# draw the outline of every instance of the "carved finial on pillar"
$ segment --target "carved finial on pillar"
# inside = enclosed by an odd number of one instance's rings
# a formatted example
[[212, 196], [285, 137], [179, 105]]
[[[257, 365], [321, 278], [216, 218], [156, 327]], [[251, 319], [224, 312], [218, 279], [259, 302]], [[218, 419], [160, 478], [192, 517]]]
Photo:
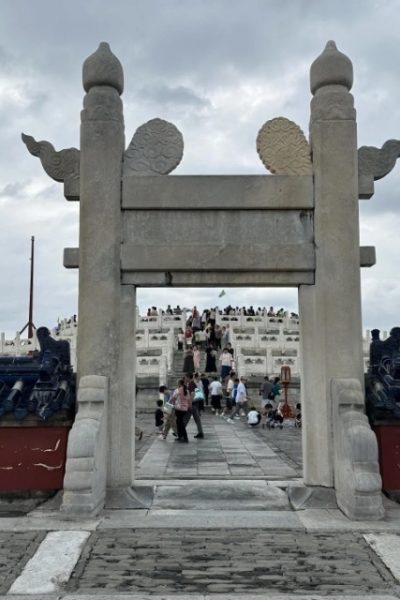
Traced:
[[319, 88], [329, 85], [338, 85], [346, 87], [347, 91], [351, 89], [353, 82], [353, 69], [352, 64], [349, 58], [338, 50], [334, 41], [328, 41], [324, 50], [311, 65], [310, 72], [310, 86], [313, 96]]
[[97, 50], [84, 61], [83, 68], [83, 87], [87, 93], [93, 86], [109, 86], [116, 89], [121, 96], [124, 86], [124, 78], [122, 66], [119, 60], [111, 51], [109, 44], [105, 42], [101, 42]]
[[356, 114], [354, 107], [353, 97], [349, 92], [352, 86], [353, 80], [353, 69], [352, 64], [349, 58], [337, 49], [335, 42], [329, 41], [324, 50], [311, 65], [310, 72], [310, 85], [311, 91], [314, 96], [311, 103], [311, 122], [323, 120], [355, 120]]

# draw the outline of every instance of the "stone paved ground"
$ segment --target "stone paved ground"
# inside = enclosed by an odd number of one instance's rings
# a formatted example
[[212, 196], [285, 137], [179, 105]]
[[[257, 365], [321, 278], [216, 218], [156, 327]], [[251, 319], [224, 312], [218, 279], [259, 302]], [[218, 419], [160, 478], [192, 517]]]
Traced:
[[301, 431], [295, 428], [288, 422], [283, 429], [266, 430], [259, 427], [253, 429], [248, 427], [244, 421], [238, 421], [231, 425], [222, 418], [206, 413], [202, 418], [205, 439], [195, 440], [196, 427], [192, 419], [189, 424], [188, 431], [190, 442], [187, 446], [176, 444], [171, 433], [165, 442], [157, 439], [151, 416], [142, 416], [139, 420], [145, 432], [144, 440], [138, 445], [136, 479], [206, 478], [225, 479], [282, 479], [297, 478], [301, 476], [302, 457], [301, 444]]
[[163, 530], [114, 530], [93, 532], [67, 589], [81, 593], [104, 590], [137, 593], [145, 591], [150, 594], [227, 593], [304, 592], [361, 594], [373, 592], [390, 591], [396, 585], [392, 576], [377, 556], [371, 550], [359, 533], [335, 533], [272, 532], [242, 529], [226, 530], [217, 529], [209, 530], [187, 529], [183, 531], [167, 529]]
[[45, 532], [28, 532], [22, 533], [0, 532], [0, 593], [5, 593], [11, 584], [21, 571], [30, 557], [34, 554], [45, 535]]

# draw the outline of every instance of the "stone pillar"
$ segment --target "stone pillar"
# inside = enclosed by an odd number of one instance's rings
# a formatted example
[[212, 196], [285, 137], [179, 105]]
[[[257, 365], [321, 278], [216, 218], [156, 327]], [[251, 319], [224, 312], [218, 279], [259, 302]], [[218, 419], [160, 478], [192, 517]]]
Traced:
[[353, 96], [349, 93], [353, 80], [352, 62], [338, 51], [334, 42], [328, 42], [324, 52], [312, 63], [310, 77], [313, 97], [311, 105], [310, 139], [313, 159], [315, 210], [314, 217], [316, 262], [315, 285], [299, 287], [299, 304], [301, 329], [302, 387], [304, 481], [312, 486], [333, 486], [332, 405], [330, 387], [333, 378], [354, 378], [363, 386], [363, 365], [360, 278], [357, 149], [357, 135]]
[[126, 429], [125, 417], [119, 407], [118, 367], [120, 359], [120, 322], [121, 300], [120, 267], [121, 215], [120, 203], [122, 162], [124, 149], [124, 127], [121, 94], [123, 90], [123, 73], [121, 65], [106, 43], [101, 43], [97, 51], [86, 59], [83, 66], [83, 85], [86, 92], [81, 118], [80, 169], [80, 237], [79, 276], [79, 318], [77, 364], [79, 378], [91, 375], [100, 375], [109, 378], [108, 432], [112, 442], [108, 451], [107, 482], [109, 486], [120, 486], [126, 483], [126, 466], [122, 466], [120, 456], [127, 441], [125, 437], [117, 437], [117, 432]]
[[[136, 287], [131, 285], [123, 285], [121, 289], [121, 314], [119, 376], [119, 387], [120, 399], [118, 406], [114, 409], [116, 413], [113, 424], [111, 454], [113, 463], [111, 471], [118, 474], [118, 484], [129, 487], [134, 482], [135, 450], [135, 418], [136, 358]], [[115, 445], [115, 451], [112, 450]]]

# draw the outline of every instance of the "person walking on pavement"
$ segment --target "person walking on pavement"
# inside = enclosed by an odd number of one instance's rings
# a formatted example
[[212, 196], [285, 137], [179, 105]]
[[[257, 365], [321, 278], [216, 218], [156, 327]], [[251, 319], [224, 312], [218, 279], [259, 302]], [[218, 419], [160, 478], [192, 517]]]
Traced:
[[184, 417], [184, 423], [186, 427], [192, 415], [197, 427], [197, 433], [194, 437], [198, 439], [203, 439], [204, 435], [202, 425], [200, 414], [201, 403], [204, 402], [204, 394], [196, 394], [197, 387], [193, 377], [193, 373], [188, 373], [185, 378], [185, 382], [189, 393], [191, 397], [191, 410], [187, 411], [186, 415]]
[[239, 414], [242, 409], [247, 416], [249, 411], [248, 402], [248, 398], [246, 386], [246, 378], [242, 376], [239, 383], [237, 390], [236, 399], [236, 406], [227, 422], [232, 423], [234, 422], [234, 418]]
[[186, 430], [186, 426], [184, 420], [186, 413], [190, 410], [191, 406], [191, 396], [184, 380], [182, 378], [178, 383], [178, 387], [174, 393], [173, 397], [173, 401], [175, 405], [176, 424], [177, 428], [178, 437], [176, 441], [183, 443], [188, 443], [188, 438]]

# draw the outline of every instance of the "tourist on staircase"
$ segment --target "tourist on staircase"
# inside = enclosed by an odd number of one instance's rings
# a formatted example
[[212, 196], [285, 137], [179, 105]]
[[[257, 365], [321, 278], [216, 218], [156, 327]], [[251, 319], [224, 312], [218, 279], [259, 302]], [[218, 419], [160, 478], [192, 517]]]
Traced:
[[200, 370], [201, 354], [199, 348], [198, 349], [197, 345], [194, 345], [193, 350], [193, 357], [194, 371], [198, 371]]
[[195, 371], [194, 364], [194, 360], [193, 351], [190, 346], [186, 351], [184, 358], [183, 365], [183, 372], [186, 373], [192, 373]]
[[180, 328], [177, 335], [177, 347], [179, 351], [183, 350], [185, 341], [185, 334], [182, 328]]
[[205, 369], [206, 373], [215, 373], [217, 372], [216, 361], [217, 353], [213, 345], [214, 344], [209, 344], [206, 349], [206, 365]]
[[232, 369], [232, 364], [233, 360], [231, 354], [225, 346], [219, 359], [219, 360], [221, 364], [221, 382], [224, 384]]

